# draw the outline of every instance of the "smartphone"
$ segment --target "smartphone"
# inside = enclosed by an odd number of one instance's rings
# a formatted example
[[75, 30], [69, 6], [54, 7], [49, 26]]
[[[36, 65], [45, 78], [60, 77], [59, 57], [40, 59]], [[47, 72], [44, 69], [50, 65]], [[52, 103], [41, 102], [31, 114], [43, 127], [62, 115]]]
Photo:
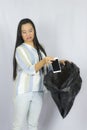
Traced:
[[53, 62], [52, 63], [53, 73], [61, 72], [61, 67], [57, 57], [55, 57]]

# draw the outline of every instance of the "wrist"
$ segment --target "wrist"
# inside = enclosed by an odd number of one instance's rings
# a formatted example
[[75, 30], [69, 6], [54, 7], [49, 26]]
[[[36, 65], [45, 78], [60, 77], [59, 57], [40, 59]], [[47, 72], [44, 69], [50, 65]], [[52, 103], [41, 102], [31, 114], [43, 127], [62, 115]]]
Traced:
[[47, 64], [46, 63], [46, 58], [43, 58], [43, 65]]

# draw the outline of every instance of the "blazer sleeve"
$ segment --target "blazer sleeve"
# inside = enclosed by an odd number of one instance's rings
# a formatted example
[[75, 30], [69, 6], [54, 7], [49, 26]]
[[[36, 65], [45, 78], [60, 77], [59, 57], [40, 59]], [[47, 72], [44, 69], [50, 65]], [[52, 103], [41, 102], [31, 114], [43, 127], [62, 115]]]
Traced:
[[19, 47], [17, 48], [16, 49], [15, 57], [17, 62], [17, 63], [22, 70], [31, 75], [37, 74], [36, 73], [35, 68], [35, 64], [32, 64], [29, 57], [28, 57], [26, 53], [23, 49], [24, 48]]

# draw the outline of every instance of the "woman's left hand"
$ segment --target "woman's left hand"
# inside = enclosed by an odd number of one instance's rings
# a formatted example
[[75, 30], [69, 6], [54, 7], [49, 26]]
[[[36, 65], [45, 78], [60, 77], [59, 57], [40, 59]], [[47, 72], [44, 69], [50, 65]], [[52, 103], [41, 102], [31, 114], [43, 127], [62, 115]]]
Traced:
[[59, 62], [64, 65], [65, 65], [65, 61], [67, 60], [60, 60]]

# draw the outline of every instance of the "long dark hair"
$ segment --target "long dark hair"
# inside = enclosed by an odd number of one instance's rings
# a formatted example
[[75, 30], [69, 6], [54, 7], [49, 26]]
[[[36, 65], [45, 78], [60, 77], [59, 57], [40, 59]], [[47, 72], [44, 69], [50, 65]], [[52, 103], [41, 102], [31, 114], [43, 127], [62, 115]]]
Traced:
[[[17, 31], [17, 35], [15, 49], [14, 50], [13, 63], [13, 79], [15, 80], [17, 73], [17, 63], [15, 57], [16, 48], [21, 45], [24, 41], [22, 38], [21, 33], [21, 28], [23, 24], [25, 24], [30, 23], [34, 29], [34, 37], [33, 42], [38, 54], [39, 60], [39, 62], [42, 58], [42, 56], [40, 50], [46, 55], [46, 53], [44, 49], [39, 42], [37, 37], [36, 32], [35, 26], [31, 19], [25, 18], [27, 19], [22, 19], [19, 23]], [[44, 70], [42, 67], [42, 72], [44, 72]]]

